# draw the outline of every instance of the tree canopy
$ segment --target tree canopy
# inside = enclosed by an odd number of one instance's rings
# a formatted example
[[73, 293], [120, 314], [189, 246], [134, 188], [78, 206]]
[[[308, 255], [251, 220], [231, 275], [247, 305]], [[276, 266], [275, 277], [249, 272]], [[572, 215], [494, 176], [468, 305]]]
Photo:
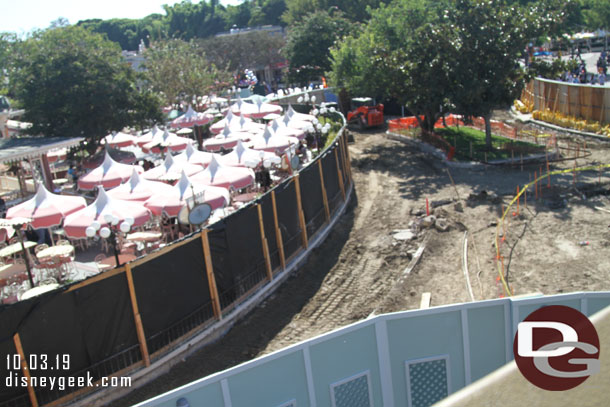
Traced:
[[230, 84], [231, 76], [226, 70], [217, 68], [214, 64], [209, 62], [202, 48], [194, 41], [185, 41], [177, 39], [153, 42], [146, 52], [145, 75], [149, 88], [155, 92], [159, 92], [163, 97], [166, 104], [173, 104], [183, 101], [191, 102], [194, 97], [206, 95], [211, 92], [218, 91], [225, 88]]
[[[345, 87], [353, 93], [374, 96], [393, 96], [417, 116], [423, 115], [422, 127], [430, 129], [442, 111], [448, 109], [469, 116], [483, 116], [489, 122], [491, 110], [511, 103], [522, 87], [522, 70], [518, 64], [518, 59], [529, 40], [554, 30], [570, 14], [565, 11], [570, 2], [541, 1], [524, 5], [504, 0], [468, 0], [444, 1], [420, 0], [397, 0], [374, 11], [371, 19], [361, 35], [349, 37], [332, 51], [333, 60], [331, 82]], [[488, 131], [488, 142], [492, 142]]]
[[254, 69], [262, 69], [267, 65], [274, 64], [285, 60], [280, 54], [280, 50], [286, 43], [284, 38], [280, 35], [276, 35], [263, 31], [256, 31], [252, 32], [244, 32], [228, 36], [223, 36], [208, 38], [198, 42], [211, 62], [219, 66], [224, 67], [233, 73], [242, 71], [247, 68]]
[[87, 137], [91, 142], [92, 149], [107, 133], [132, 125], [144, 125], [161, 119], [158, 98], [151, 93], [139, 91], [136, 86], [136, 74], [122, 59], [119, 46], [98, 34], [92, 33], [82, 27], [70, 26], [33, 33], [31, 38], [14, 45], [14, 68], [10, 73], [10, 83], [11, 91], [25, 109], [24, 120], [34, 124], [30, 132], [47, 136]]
[[319, 11], [309, 15], [290, 29], [283, 52], [289, 63], [289, 80], [299, 83], [305, 83], [312, 79], [317, 79], [331, 69], [330, 53], [329, 49], [333, 46], [336, 41], [356, 31], [358, 26], [345, 18], [341, 12], [335, 12], [331, 14], [325, 11]]

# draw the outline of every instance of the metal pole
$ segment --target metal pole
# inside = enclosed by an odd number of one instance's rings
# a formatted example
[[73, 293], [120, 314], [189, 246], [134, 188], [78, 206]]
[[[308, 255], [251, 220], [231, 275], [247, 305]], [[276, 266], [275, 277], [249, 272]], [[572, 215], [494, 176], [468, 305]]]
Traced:
[[117, 249], [117, 242], [116, 238], [117, 238], [115, 231], [111, 229], [111, 234], [109, 237], [109, 238], [111, 241], [115, 258], [116, 262], [116, 267], [122, 266], [121, 265], [119, 261], [119, 257]]
[[24, 245], [23, 238], [21, 234], [21, 229], [23, 225], [19, 224], [14, 225], [17, 227], [16, 233], [18, 238], [21, 245], [22, 250], [24, 258], [24, 261], [28, 275], [31, 288], [35, 286], [30, 266], [29, 259], [29, 254], [26, 249]]

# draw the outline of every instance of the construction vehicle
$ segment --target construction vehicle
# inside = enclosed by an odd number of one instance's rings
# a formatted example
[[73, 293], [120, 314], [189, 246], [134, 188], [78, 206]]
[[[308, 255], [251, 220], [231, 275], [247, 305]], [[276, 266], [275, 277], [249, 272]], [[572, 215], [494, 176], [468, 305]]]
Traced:
[[383, 111], [384, 107], [383, 104], [376, 104], [372, 98], [368, 97], [362, 97], [360, 98], [352, 98], [351, 103], [351, 110], [347, 115], [347, 120], [348, 124], [357, 125], [361, 130], [375, 126], [380, 126], [384, 124], [384, 118]]

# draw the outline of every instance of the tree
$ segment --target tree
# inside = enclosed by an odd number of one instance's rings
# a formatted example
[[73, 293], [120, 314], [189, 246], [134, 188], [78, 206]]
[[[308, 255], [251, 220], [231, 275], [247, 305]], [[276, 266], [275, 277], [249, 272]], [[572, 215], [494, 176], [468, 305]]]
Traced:
[[47, 136], [84, 137], [88, 139], [89, 151], [94, 151], [102, 137], [113, 131], [132, 125], [145, 125], [161, 119], [158, 98], [149, 93], [139, 92], [136, 86], [136, 74], [127, 66], [122, 58], [118, 45], [80, 27], [69, 26], [36, 32], [15, 47], [15, 68], [10, 74], [10, 88], [25, 109], [24, 120], [33, 123], [31, 133]]
[[610, 28], [610, 0], [585, 0], [583, 6], [583, 11], [585, 23], [588, 29], [602, 29], [606, 30]]
[[492, 110], [509, 105], [520, 92], [523, 82], [523, 73], [518, 64], [518, 59], [528, 40], [556, 30], [570, 14], [566, 11], [571, 3], [546, 0], [521, 5], [511, 0], [462, 0], [434, 2], [430, 0], [396, 0], [387, 7], [382, 6], [372, 13], [372, 17], [361, 36], [349, 38], [332, 51], [333, 61], [332, 83], [357, 93], [373, 96], [392, 96], [405, 105], [421, 121], [422, 128], [431, 130], [436, 119], [449, 108], [467, 116], [484, 116], [487, 126], [487, 144], [491, 147], [490, 119]]
[[446, 48], [448, 39], [442, 27], [438, 24], [439, 16], [444, 7], [441, 3], [435, 2], [401, 0], [375, 10], [367, 26], [359, 36], [349, 37], [332, 49], [332, 71], [330, 75], [331, 84], [345, 88], [355, 95], [370, 96], [380, 99], [391, 97], [407, 107], [419, 120], [422, 128], [431, 130], [441, 111], [441, 106], [447, 106], [450, 65], [452, 61], [439, 57], [439, 52]]
[[284, 59], [280, 54], [280, 49], [285, 45], [285, 41], [283, 37], [279, 35], [272, 35], [263, 31], [257, 31], [253, 32], [247, 32], [226, 36], [213, 37], [200, 41], [201, 46], [211, 62], [217, 66], [221, 66], [234, 73], [241, 72], [245, 69], [252, 69], [257, 70], [262, 69], [266, 66], [283, 61]]
[[287, 38], [287, 42], [283, 52], [289, 62], [289, 77], [292, 82], [305, 83], [313, 79], [317, 79], [331, 69], [330, 49], [336, 41], [358, 30], [356, 25], [343, 17], [342, 13], [335, 11], [332, 15], [325, 11], [318, 11], [308, 16], [290, 29]]
[[208, 60], [203, 49], [194, 41], [187, 42], [179, 39], [156, 41], [145, 52], [146, 61], [145, 65], [146, 69], [145, 74], [150, 90], [161, 93], [166, 103], [173, 104], [183, 101], [190, 102], [194, 97], [206, 95], [212, 92], [216, 92], [227, 87], [230, 82], [231, 76], [226, 70], [218, 68]]
[[499, 0], [456, 0], [450, 10], [444, 17], [444, 24], [452, 28], [450, 54], [450, 59], [455, 60], [452, 75], [454, 83], [451, 87], [451, 99], [455, 106], [455, 112], [471, 117], [480, 116], [485, 119], [487, 149], [491, 147], [491, 116], [493, 109], [509, 106], [522, 90], [524, 71], [518, 67], [518, 59], [529, 40], [552, 31], [567, 15], [563, 6], [550, 2], [540, 2], [528, 4], [522, 7]]
[[367, 21], [370, 17], [370, 10], [377, 9], [381, 3], [385, 4], [390, 3], [390, 0], [352, 0], [348, 1], [342, 0], [286, 0], [286, 10], [282, 18], [288, 25], [292, 25], [301, 21], [313, 12], [322, 11], [328, 11], [335, 9], [342, 11], [346, 19], [356, 22], [362, 22]]
[[8, 92], [7, 86], [8, 82], [8, 75], [11, 68], [11, 63], [13, 59], [13, 49], [18, 40], [16, 35], [13, 33], [0, 32], [0, 95], [5, 94]]

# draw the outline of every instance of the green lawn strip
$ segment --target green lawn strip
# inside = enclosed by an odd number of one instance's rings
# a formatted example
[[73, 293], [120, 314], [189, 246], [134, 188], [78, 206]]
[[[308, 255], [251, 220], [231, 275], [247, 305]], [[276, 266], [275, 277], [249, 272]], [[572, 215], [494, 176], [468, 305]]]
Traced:
[[[506, 138], [492, 134], [492, 151], [487, 151], [485, 143], [485, 132], [468, 127], [447, 127], [435, 129], [435, 132], [453, 146], [457, 143], [456, 150], [455, 159], [459, 161], [468, 161], [472, 160], [481, 161], [485, 161], [485, 153], [487, 153], [487, 160], [506, 159], [514, 157], [517, 158], [521, 156], [525, 157], [532, 154], [539, 154], [545, 152], [544, 147], [531, 143]], [[470, 152], [470, 144], [472, 141], [472, 146], [473, 154], [471, 159]]]

